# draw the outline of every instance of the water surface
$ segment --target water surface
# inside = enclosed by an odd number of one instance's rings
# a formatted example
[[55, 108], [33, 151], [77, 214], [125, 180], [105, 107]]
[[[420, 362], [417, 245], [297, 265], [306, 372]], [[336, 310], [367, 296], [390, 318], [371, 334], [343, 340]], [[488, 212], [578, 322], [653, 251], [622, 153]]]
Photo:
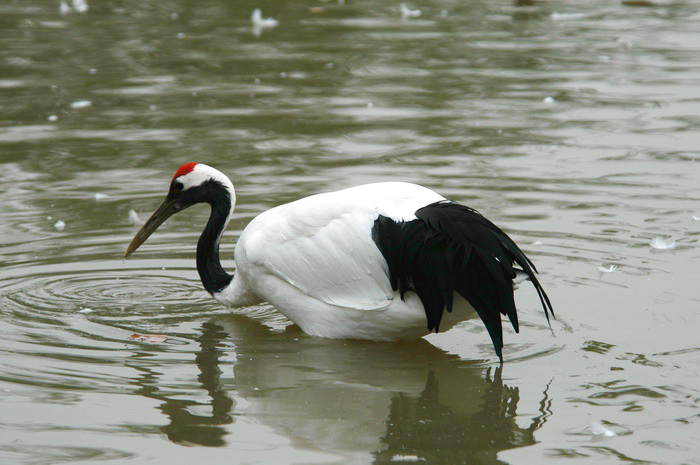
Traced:
[[[673, 2], [637, 7], [607, 2], [563, 3], [420, 1], [421, 17], [401, 20], [397, 2], [229, 2], [219, 1], [93, 2], [88, 13], [60, 15], [57, 2], [37, 0], [2, 4], [0, 13], [0, 462], [23, 464], [90, 463], [432, 463], [700, 463], [698, 427], [700, 295], [698, 291], [700, 92], [700, 11], [695, 3]], [[498, 364], [486, 331], [477, 320], [411, 344], [332, 341], [307, 336], [266, 305], [232, 311], [219, 307], [201, 288], [194, 266], [195, 242], [209, 212], [196, 206], [168, 222], [128, 262], [121, 259], [134, 230], [128, 211], [146, 216], [159, 204], [178, 165], [202, 160], [232, 176], [239, 203], [221, 249], [231, 269], [234, 240], [257, 212], [309, 194], [379, 180], [412, 180], [476, 208], [505, 229], [535, 262], [558, 315], [549, 328], [533, 289], [522, 285], [516, 296], [523, 324], [519, 335], [506, 330], [503, 367]], [[249, 13], [258, 5], [281, 24], [256, 36], [250, 28]], [[168, 339], [157, 344], [130, 339], [133, 334], [164, 334]], [[617, 434], [608, 438], [593, 434], [593, 421]], [[676, 247], [660, 251], [649, 245], [658, 237]]]

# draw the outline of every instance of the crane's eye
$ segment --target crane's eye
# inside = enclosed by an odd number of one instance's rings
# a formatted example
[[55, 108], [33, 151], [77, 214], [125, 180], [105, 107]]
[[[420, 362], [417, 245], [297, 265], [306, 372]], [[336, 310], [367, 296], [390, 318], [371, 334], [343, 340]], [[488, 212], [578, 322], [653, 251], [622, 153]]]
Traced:
[[184, 185], [180, 182], [174, 182], [171, 189], [172, 191], [172, 193], [176, 194], [180, 192], [184, 187]]

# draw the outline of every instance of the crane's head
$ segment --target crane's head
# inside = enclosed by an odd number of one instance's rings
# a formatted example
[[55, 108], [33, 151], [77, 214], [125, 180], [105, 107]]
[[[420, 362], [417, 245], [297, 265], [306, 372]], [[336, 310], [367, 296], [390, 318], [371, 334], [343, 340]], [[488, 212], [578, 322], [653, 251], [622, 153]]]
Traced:
[[228, 209], [227, 215], [235, 202], [235, 195], [233, 186], [229, 178], [219, 171], [203, 163], [190, 162], [183, 165], [177, 170], [171, 181], [169, 190], [166, 198], [136, 234], [127, 248], [125, 258], [132, 254], [161, 224], [171, 216], [197, 203], [209, 203], [212, 207], [221, 206]]

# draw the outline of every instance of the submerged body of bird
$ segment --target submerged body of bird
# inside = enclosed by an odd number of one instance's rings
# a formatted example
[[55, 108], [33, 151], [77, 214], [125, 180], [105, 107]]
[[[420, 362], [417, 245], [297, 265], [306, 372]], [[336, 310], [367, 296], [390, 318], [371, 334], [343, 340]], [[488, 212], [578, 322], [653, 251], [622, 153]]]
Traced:
[[524, 274], [533, 282], [548, 319], [553, 310], [549, 300], [536, 278], [534, 265], [505, 233], [475, 210], [448, 200], [429, 189], [411, 183], [391, 182], [370, 184], [312, 196], [273, 208], [260, 214], [243, 230], [235, 249], [236, 272], [233, 276], [222, 269], [219, 257], [219, 242], [235, 205], [235, 191], [232, 183], [224, 174], [202, 163], [187, 163], [176, 172], [165, 201], [137, 233], [127, 250], [127, 256], [137, 249], [166, 218], [196, 203], [208, 202], [213, 210], [198, 243], [197, 266], [204, 287], [221, 303], [228, 306], [246, 306], [267, 301], [309, 334], [322, 337], [385, 340], [415, 339], [432, 331], [445, 330], [477, 313], [487, 328], [500, 359], [502, 346], [501, 314], [507, 315], [517, 332], [518, 323], [513, 294], [513, 281]]

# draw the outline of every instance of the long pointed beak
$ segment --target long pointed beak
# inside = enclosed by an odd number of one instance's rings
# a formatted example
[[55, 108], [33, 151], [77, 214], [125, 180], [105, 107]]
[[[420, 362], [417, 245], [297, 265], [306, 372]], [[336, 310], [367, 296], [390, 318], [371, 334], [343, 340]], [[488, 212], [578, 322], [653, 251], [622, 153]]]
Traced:
[[180, 210], [177, 206], [176, 202], [166, 199], [151, 216], [133, 238], [126, 251], [125, 258], [129, 257], [139, 246], [143, 244], [152, 233], [164, 222], [172, 215]]

